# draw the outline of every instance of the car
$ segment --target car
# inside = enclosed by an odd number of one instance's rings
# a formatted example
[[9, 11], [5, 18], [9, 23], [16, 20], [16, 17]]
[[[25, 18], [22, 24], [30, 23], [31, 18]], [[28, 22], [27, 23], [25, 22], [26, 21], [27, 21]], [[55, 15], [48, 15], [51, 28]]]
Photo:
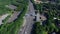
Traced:
[[24, 33], [27, 34], [27, 32]]
[[29, 16], [29, 14], [25, 14], [25, 16]]

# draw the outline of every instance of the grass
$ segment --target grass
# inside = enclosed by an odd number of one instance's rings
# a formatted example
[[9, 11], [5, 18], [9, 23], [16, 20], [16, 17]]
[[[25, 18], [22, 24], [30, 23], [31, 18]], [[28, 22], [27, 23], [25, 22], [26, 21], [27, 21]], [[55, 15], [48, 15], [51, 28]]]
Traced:
[[[10, 4], [10, 1], [9, 0], [5, 0], [4, 2], [4, 0], [0, 0], [0, 15], [8, 12], [10, 10], [4, 6]], [[7, 9], [8, 9], [8, 10], [7, 11]]]
[[0, 0], [0, 15], [10, 12], [11, 10], [5, 6], [11, 4], [12, 1], [17, 1], [15, 0]]
[[1, 26], [0, 30], [0, 34], [17, 34], [19, 30], [21, 25], [22, 25], [23, 21], [23, 16], [25, 15], [27, 8], [27, 3], [26, 5], [25, 3], [23, 8], [22, 5], [21, 6], [23, 9], [22, 12], [17, 19], [17, 20], [14, 21], [10, 23], [6, 23]]
[[[26, 12], [25, 9], [15, 22], [11, 22], [10, 24], [5, 24], [0, 30], [1, 31], [0, 34], [18, 34], [16, 33], [19, 31], [21, 24], [22, 26], [23, 20], [23, 16], [24, 16]], [[12, 33], [12, 32], [13, 32], [14, 33]]]

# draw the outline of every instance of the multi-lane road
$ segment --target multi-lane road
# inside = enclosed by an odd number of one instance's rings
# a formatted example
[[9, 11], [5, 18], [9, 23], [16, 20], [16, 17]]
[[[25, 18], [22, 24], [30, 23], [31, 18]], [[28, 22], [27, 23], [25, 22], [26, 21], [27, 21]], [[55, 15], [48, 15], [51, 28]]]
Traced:
[[30, 34], [31, 32], [32, 27], [34, 23], [33, 19], [35, 18], [33, 18], [35, 15], [35, 11], [32, 3], [29, 1], [29, 6], [27, 14], [29, 14], [25, 16], [26, 22], [24, 26], [23, 25], [23, 29], [22, 27], [18, 33], [19, 34]]

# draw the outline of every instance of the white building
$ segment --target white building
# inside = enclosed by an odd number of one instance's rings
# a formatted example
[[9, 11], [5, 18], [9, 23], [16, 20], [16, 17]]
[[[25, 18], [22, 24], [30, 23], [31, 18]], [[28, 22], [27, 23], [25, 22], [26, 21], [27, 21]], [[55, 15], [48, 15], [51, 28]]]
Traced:
[[37, 13], [37, 21], [42, 21], [46, 20], [46, 17], [43, 15], [39, 15], [41, 14]]

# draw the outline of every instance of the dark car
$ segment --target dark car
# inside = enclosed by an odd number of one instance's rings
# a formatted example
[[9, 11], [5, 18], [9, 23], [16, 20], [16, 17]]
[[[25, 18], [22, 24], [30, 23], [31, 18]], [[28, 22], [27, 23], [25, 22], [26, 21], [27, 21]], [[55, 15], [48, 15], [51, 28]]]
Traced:
[[56, 19], [55, 18], [55, 22], [56, 26], [60, 28], [60, 20]]
[[36, 15], [35, 18], [34, 17], [33, 21], [36, 21]]

